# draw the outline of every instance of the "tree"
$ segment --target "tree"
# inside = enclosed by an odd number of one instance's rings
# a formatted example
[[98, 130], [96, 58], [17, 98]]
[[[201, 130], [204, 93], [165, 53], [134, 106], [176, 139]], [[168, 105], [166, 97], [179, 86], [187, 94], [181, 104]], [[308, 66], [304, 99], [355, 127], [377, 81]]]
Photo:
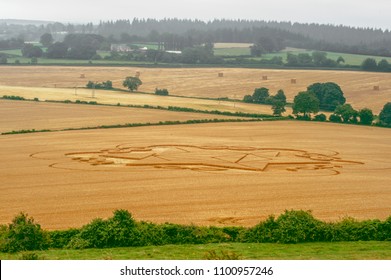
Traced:
[[273, 98], [276, 100], [277, 100], [281, 101], [285, 103], [284, 106], [286, 103], [286, 96], [283, 90], [281, 88], [276, 94]]
[[45, 47], [49, 47], [53, 42], [53, 38], [51, 34], [50, 33], [47, 33], [43, 34], [40, 38], [40, 43]]
[[6, 55], [0, 54], [0, 64], [7, 64], [8, 63], [7, 56]]
[[14, 252], [30, 250], [42, 250], [48, 248], [48, 241], [46, 233], [42, 230], [40, 225], [36, 223], [33, 218], [22, 212], [16, 216], [9, 225], [4, 235], [4, 241], [1, 245], [0, 250], [6, 252]]
[[266, 102], [269, 96], [269, 89], [263, 87], [261, 88], [256, 88], [254, 91], [253, 95], [252, 95], [254, 104], [255, 103], [265, 104], [268, 102]]
[[243, 98], [243, 102], [249, 103], [253, 103], [254, 101], [253, 100], [253, 96], [251, 95], [245, 95]]
[[49, 47], [48, 47], [46, 55], [49, 58], [65, 58], [67, 55], [68, 51], [68, 47], [65, 43], [57, 42], [55, 43]]
[[325, 114], [322, 113], [317, 115], [313, 118], [317, 121], [319, 121], [323, 122], [327, 120], [327, 118]]
[[140, 85], [142, 85], [142, 81], [137, 77], [126, 77], [126, 78], [123, 82], [123, 86], [126, 87], [132, 92], [135, 90], [137, 90]]
[[297, 66], [299, 65], [299, 61], [298, 56], [293, 54], [289, 52], [287, 54], [287, 65], [290, 66]]
[[367, 125], [371, 125], [374, 119], [374, 116], [372, 110], [367, 108], [362, 108], [358, 113], [360, 119], [360, 123]]
[[277, 95], [271, 96], [269, 97], [267, 102], [271, 104], [272, 104], [272, 108], [274, 116], [275, 115], [280, 116], [285, 112], [286, 98], [284, 91], [281, 89], [275, 94]]
[[42, 57], [43, 53], [42, 49], [40, 47], [32, 45], [33, 44], [24, 44], [24, 46], [21, 51], [23, 56], [26, 57], [31, 58], [36, 57], [34, 58]]
[[309, 86], [308, 86], [307, 90], [313, 92], [319, 100], [319, 108], [324, 110], [333, 111], [339, 105], [343, 105], [346, 101], [342, 90], [338, 84], [331, 82], [326, 83], [315, 83]]
[[286, 103], [282, 102], [284, 101], [274, 99], [272, 102], [272, 105], [273, 115], [280, 116], [286, 111], [285, 106]]
[[250, 46], [250, 52], [251, 56], [260, 57], [265, 51], [261, 45], [260, 43], [257, 43]]
[[327, 53], [325, 52], [316, 51], [312, 53], [312, 58], [316, 66], [325, 66], [325, 64], [327, 60]]
[[362, 62], [361, 67], [363, 70], [374, 71], [378, 70], [377, 69], [377, 64], [375, 59], [371, 58], [368, 58], [366, 59]]
[[37, 57], [32, 57], [30, 62], [33, 66], [34, 65], [38, 64], [38, 60]]
[[345, 63], [345, 61], [343, 57], [341, 56], [340, 55], [336, 61], [338, 64]]
[[387, 102], [389, 103], [385, 104], [382, 110], [379, 115], [379, 119], [381, 124], [383, 125], [390, 126], [391, 124], [391, 102]]
[[339, 115], [331, 114], [329, 117], [329, 119], [331, 122], [340, 123], [342, 122], [342, 120], [340, 116]]
[[341, 118], [344, 123], [353, 122], [357, 122], [357, 120], [358, 112], [355, 110], [353, 108], [350, 104], [343, 104], [345, 105], [340, 105], [335, 109], [334, 114], [341, 117]]
[[389, 62], [385, 59], [381, 59], [383, 60], [379, 61], [378, 66], [378, 70], [383, 71], [389, 71], [391, 70]]
[[305, 91], [307, 92], [301, 92], [296, 95], [294, 99], [293, 110], [293, 114], [297, 115], [301, 112], [303, 114], [304, 118], [310, 118], [310, 114], [313, 113], [317, 113], [319, 110], [319, 101], [315, 94], [309, 91]]
[[305, 66], [309, 66], [313, 64], [313, 60], [311, 56], [307, 53], [299, 53], [298, 56], [298, 63], [301, 65]]

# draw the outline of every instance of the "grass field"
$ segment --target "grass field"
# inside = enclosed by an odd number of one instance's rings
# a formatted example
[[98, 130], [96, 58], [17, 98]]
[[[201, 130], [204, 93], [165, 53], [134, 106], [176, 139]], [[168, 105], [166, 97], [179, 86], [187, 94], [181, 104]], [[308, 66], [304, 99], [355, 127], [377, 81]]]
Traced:
[[[144, 247], [101, 249], [65, 250], [59, 250], [37, 251], [33, 252], [43, 259], [48, 260], [199, 260], [206, 259], [211, 251], [215, 251], [219, 257], [228, 252], [243, 260], [259, 260], [263, 259], [268, 260], [341, 260], [391, 260], [391, 242], [336, 242], [334, 243], [323, 243], [285, 244], [240, 244], [236, 243], [224, 244], [188, 245], [173, 245]], [[25, 253], [10, 254], [0, 253], [0, 259], [4, 260], [11, 259], [18, 259]]]
[[[250, 56], [250, 49], [249, 47], [253, 44], [217, 43], [215, 45], [214, 54], [218, 56]], [[383, 59], [386, 59], [391, 64], [391, 58], [387, 57], [367, 55], [351, 54], [346, 53], [330, 52], [326, 52], [328, 58], [336, 61], [341, 56], [345, 61], [344, 65], [360, 66], [366, 58], [373, 58], [378, 62]], [[309, 50], [294, 48], [287, 48], [281, 51], [272, 53], [266, 53], [259, 57], [252, 58], [256, 60], [266, 59], [270, 59], [275, 56], [279, 56], [283, 58], [285, 64], [288, 52], [295, 55], [302, 54], [307, 54], [311, 55], [314, 51], [313, 50]]]
[[[327, 54], [327, 58], [329, 58], [336, 61], [340, 56], [345, 60], [344, 64], [354, 66], [360, 66], [365, 59], [368, 58], [373, 58], [378, 62], [383, 59], [389, 60], [387, 61], [391, 63], [391, 58], [389, 57], [376, 56], [366, 55], [353, 54], [333, 52], [326, 52]], [[274, 53], [269, 53], [265, 54], [260, 58], [258, 59], [270, 59], [275, 56], [280, 56], [282, 57], [284, 62], [286, 62], [287, 54], [288, 52], [293, 54], [296, 55], [303, 53], [305, 53], [311, 55], [314, 51], [310, 50], [291, 48], [287, 48], [287, 49]]]
[[139, 220], [145, 220], [159, 223], [170, 222], [182, 224], [215, 225], [254, 225], [269, 215], [282, 213], [286, 209], [312, 210], [315, 217], [325, 220], [337, 220], [348, 215], [359, 219], [376, 218], [383, 219], [389, 216], [391, 195], [390, 188], [391, 151], [388, 147], [391, 140], [391, 130], [380, 128], [305, 122], [280, 121], [276, 122], [184, 125], [102, 130], [76, 131], [1, 136], [3, 152], [0, 167], [2, 174], [0, 191], [8, 195], [0, 197], [1, 206], [0, 223], [8, 223], [17, 212], [25, 211], [32, 216], [46, 229], [60, 229], [82, 226], [97, 217], [108, 217], [116, 209], [127, 209]]

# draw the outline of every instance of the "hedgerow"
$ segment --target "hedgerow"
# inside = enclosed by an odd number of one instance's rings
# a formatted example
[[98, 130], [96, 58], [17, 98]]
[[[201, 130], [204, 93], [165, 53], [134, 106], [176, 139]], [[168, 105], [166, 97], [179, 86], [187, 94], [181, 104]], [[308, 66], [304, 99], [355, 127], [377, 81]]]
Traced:
[[234, 226], [226, 227], [182, 225], [168, 223], [160, 224], [135, 220], [127, 210], [115, 210], [113, 217], [106, 219], [96, 219], [78, 229], [45, 231], [31, 218], [27, 218], [27, 214], [18, 214], [11, 225], [0, 225], [0, 250], [4, 252], [12, 252], [34, 250], [43, 250], [49, 248], [65, 248], [72, 249], [152, 246], [175, 244], [199, 244], [236, 242], [245, 243], [292, 243], [315, 242], [362, 241], [391, 241], [391, 216], [384, 221], [372, 220], [358, 221], [352, 218], [346, 218], [338, 222], [325, 222], [314, 218], [310, 211], [287, 210], [277, 218], [272, 215], [265, 220], [252, 227], [247, 228]]

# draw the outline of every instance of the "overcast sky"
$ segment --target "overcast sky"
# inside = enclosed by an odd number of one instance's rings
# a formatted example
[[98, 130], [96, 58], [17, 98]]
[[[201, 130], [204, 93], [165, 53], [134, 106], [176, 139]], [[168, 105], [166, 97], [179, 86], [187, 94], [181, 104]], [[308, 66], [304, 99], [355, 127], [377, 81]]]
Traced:
[[27, 19], [82, 23], [91, 21], [95, 23], [101, 20], [108, 20], [142, 18], [186, 18], [206, 20], [221, 19], [250, 19], [287, 21], [307, 23], [322, 23], [341, 24], [351, 26], [383, 28], [391, 30], [391, 0], [373, 0], [369, 1], [355, 0], [237, 0], [113, 0], [104, 1], [94, 0], [0, 0], [0, 19]]

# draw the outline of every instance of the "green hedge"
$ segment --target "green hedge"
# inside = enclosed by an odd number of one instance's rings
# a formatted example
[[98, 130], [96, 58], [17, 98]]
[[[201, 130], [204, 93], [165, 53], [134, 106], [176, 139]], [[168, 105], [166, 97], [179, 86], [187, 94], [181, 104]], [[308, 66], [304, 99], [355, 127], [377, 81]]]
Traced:
[[277, 218], [271, 215], [265, 220], [250, 228], [238, 227], [226, 227], [182, 225], [168, 223], [162, 224], [135, 221], [131, 214], [125, 210], [115, 210], [113, 217], [105, 220], [98, 218], [78, 229], [50, 231], [44, 231], [36, 224], [32, 218], [27, 218], [27, 214], [19, 214], [9, 226], [0, 225], [0, 250], [4, 252], [15, 252], [23, 250], [32, 250], [52, 248], [68, 248], [72, 249], [150, 246], [174, 244], [200, 244], [238, 242], [245, 243], [292, 243], [315, 242], [362, 241], [391, 241], [391, 216], [384, 221], [374, 220], [357, 221], [351, 218], [346, 218], [338, 222], [331, 223], [322, 221], [314, 218], [310, 211], [294, 210], [286, 211]]

